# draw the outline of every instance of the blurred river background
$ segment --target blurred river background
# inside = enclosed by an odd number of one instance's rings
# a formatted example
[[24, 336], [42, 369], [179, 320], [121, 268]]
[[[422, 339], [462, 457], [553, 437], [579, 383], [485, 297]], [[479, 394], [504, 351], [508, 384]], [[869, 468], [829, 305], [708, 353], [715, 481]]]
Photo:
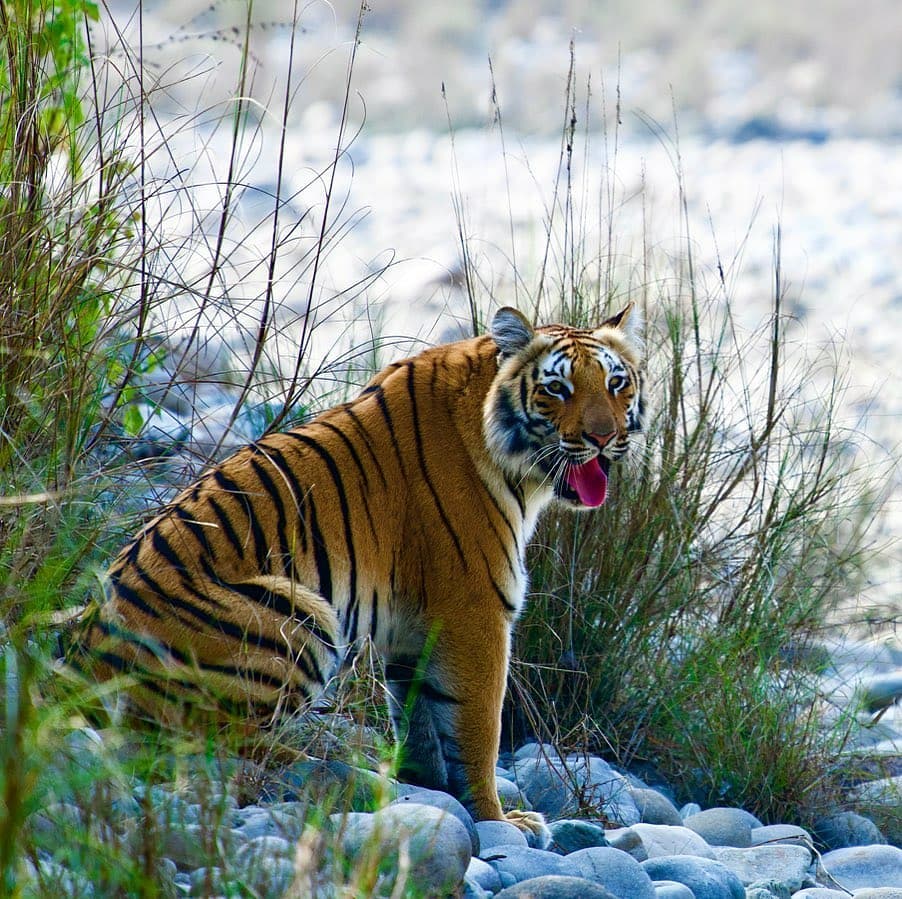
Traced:
[[[830, 390], [830, 378], [813, 358], [820, 349], [837, 362], [845, 391], [838, 428], [856, 432], [853, 450], [878, 471], [888, 499], [871, 535], [882, 551], [858, 602], [882, 604], [894, 629], [902, 602], [902, 476], [898, 462], [902, 430], [902, 14], [898, 0], [669, 0], [491, 0], [436, 3], [372, 0], [354, 53], [358, 7], [347, 0], [300, 5], [189, 0], [146, 0], [140, 10], [117, 0], [104, 13], [97, 32], [139, 47], [157, 121], [167, 123], [166, 152], [157, 177], [191, 185], [190, 209], [159, 197], [160, 228], [171, 229], [171, 246], [187, 247], [192, 231], [215, 231], [223, 181], [233, 159], [244, 189], [233, 201], [236, 222], [222, 288], [232, 311], [246, 299], [250, 323], [266, 272], [259, 268], [272, 243], [272, 195], [289, 198], [280, 214], [281, 244], [274, 297], [286, 320], [317, 321], [316, 349], [325, 361], [362, 328], [390, 342], [396, 335], [435, 342], [466, 332], [470, 319], [464, 286], [463, 245], [483, 310], [506, 302], [532, 309], [543, 268], [559, 289], [568, 283], [567, 267], [576, 263], [619, 301], [678, 294], [690, 248], [695, 282], [715, 305], [729, 300], [739, 329], [765, 328], [773, 305], [777, 255], [788, 346], [798, 349], [785, 370], [815, 391]], [[232, 98], [241, 73], [244, 34], [249, 34], [247, 137], [232, 154]], [[329, 250], [317, 263], [317, 294], [309, 289], [314, 213], [329, 196]], [[209, 341], [222, 340], [238, 350], [254, 327], [241, 334], [211, 312]], [[168, 263], [186, 280], [203, 277], [204, 259], [174, 251]], [[568, 195], [563, 136], [575, 116]], [[343, 108], [351, 53], [355, 54], [347, 112]], [[378, 363], [397, 354], [383, 349]]]

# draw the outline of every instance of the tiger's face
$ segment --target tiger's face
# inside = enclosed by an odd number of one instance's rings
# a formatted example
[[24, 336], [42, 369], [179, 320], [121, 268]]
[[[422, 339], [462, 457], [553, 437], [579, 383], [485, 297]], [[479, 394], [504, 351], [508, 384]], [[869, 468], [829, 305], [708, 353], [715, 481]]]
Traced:
[[631, 435], [642, 430], [644, 413], [644, 381], [633, 328], [629, 328], [630, 306], [594, 329], [578, 329], [556, 325], [535, 329], [515, 310], [506, 307], [496, 314], [491, 331], [499, 350], [499, 371], [485, 406], [484, 429], [490, 450], [509, 477], [551, 490], [557, 501], [574, 508], [595, 508], [606, 502], [609, 465], [622, 459], [629, 451]]

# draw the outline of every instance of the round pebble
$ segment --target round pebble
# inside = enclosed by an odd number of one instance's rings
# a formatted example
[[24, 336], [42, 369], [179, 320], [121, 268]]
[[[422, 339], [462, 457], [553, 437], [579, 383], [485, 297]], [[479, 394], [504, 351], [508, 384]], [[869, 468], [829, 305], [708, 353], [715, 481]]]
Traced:
[[508, 887], [497, 893], [495, 899], [624, 899], [616, 896], [600, 885], [579, 878], [563, 875], [545, 875], [523, 881]]
[[[728, 846], [741, 848], [750, 846], [752, 826], [748, 813], [741, 809], [716, 807], [702, 811], [684, 818], [683, 825], [699, 834], [710, 846]], [[754, 825], [760, 827], [760, 821]]]
[[877, 826], [870, 819], [851, 811], [844, 811], [819, 819], [813, 827], [813, 834], [821, 845], [831, 850], [855, 846], [879, 844], [886, 842]]
[[687, 827], [639, 823], [628, 829], [640, 838], [647, 858], [677, 855], [690, 855], [714, 859], [715, 855], [713, 849], [702, 836]]
[[736, 874], [746, 887], [758, 882], [768, 880], [772, 881], [788, 893], [796, 891], [802, 887], [812, 860], [811, 852], [804, 846], [771, 845], [741, 849], [729, 847], [716, 847], [714, 850], [716, 858]]
[[627, 854], [610, 847], [593, 847], [577, 851], [567, 856], [566, 860], [580, 876], [603, 886], [615, 895], [632, 899], [655, 899], [655, 892], [651, 878], [643, 869], [640, 863]]
[[902, 849], [891, 846], [879, 845], [849, 847], [834, 850], [824, 854], [819, 861], [818, 871], [827, 873], [847, 889], [882, 887], [902, 887]]
[[454, 817], [464, 825], [470, 837], [472, 848], [472, 855], [479, 855], [480, 847], [480, 839], [473, 818], [464, 806], [456, 799], [447, 793], [437, 790], [419, 789], [395, 800], [392, 805], [402, 806], [408, 803], [430, 806]]
[[691, 889], [685, 885], [672, 881], [654, 881], [655, 895], [656, 899], [695, 899], [694, 895]]
[[502, 875], [509, 875], [515, 883], [550, 874], [563, 875], [571, 875], [575, 872], [563, 857], [552, 852], [526, 847], [508, 846], [510, 847], [496, 847], [485, 860]]
[[642, 863], [642, 867], [652, 880], [671, 880], [683, 884], [691, 889], [696, 899], [745, 899], [745, 889], [738, 877], [723, 864], [711, 859], [689, 856], [673, 856], [650, 859]]
[[679, 811], [667, 797], [655, 790], [644, 788], [634, 788], [629, 791], [632, 798], [636, 805], [640, 815], [640, 822], [654, 824], [680, 826], [683, 822]]
[[475, 824], [478, 840], [479, 852], [473, 854], [485, 853], [501, 846], [506, 847], [513, 846], [528, 847], [528, 842], [524, 833], [514, 825], [505, 821], [480, 821]]
[[551, 850], [564, 855], [583, 849], [593, 847], [608, 846], [604, 829], [600, 826], [586, 821], [571, 819], [564, 819], [550, 824], [549, 829], [552, 837]]
[[471, 837], [465, 826], [453, 815], [432, 806], [409, 803], [389, 806], [374, 813], [351, 813], [345, 816], [331, 816], [332, 824], [341, 830], [341, 845], [346, 858], [354, 860], [369, 850], [380, 860], [388, 875], [397, 869], [397, 858], [402, 846], [410, 859], [409, 882], [413, 889], [444, 889], [451, 893], [462, 884], [472, 855]]

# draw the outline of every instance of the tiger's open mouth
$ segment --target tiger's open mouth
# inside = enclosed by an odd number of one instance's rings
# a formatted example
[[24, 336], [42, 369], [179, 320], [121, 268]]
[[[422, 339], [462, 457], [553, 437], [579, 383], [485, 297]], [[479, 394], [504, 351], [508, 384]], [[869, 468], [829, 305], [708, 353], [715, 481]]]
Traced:
[[599, 454], [583, 464], [567, 464], [565, 476], [556, 480], [556, 492], [560, 498], [581, 506], [593, 508], [602, 505], [606, 499], [610, 460]]

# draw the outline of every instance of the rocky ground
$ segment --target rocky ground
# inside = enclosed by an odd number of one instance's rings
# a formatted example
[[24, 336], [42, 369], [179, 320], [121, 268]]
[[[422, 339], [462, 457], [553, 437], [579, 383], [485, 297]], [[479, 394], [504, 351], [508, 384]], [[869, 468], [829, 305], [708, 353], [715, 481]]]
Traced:
[[[765, 825], [743, 808], [676, 807], [670, 787], [646, 773], [643, 779], [592, 756], [559, 756], [552, 746], [532, 743], [501, 759], [496, 780], [504, 807], [541, 810], [549, 824], [548, 833], [531, 839], [506, 822], [475, 822], [458, 802], [446, 794], [396, 783], [379, 772], [332, 760], [310, 760], [264, 769], [238, 759], [217, 763], [217, 770], [234, 772], [224, 785], [209, 781], [209, 758], [183, 769], [181, 786], [161, 786], [123, 777], [111, 784], [106, 813], [88, 813], [69, 794], [33, 813], [29, 821], [39, 853], [27, 866], [31, 886], [41, 895], [86, 897], [105, 893], [66, 865], [74, 838], [139, 849], [148, 838], [162, 840], [155, 881], [162, 896], [246, 896], [297, 899], [355, 896], [532, 897], [536, 899], [811, 899], [897, 899], [902, 893], [902, 710], [897, 703], [851, 752], [883, 760], [882, 777], [850, 786], [850, 793], [884, 824], [881, 831], [870, 817], [839, 808], [826, 812], [807, 829], [789, 821]], [[859, 679], [855, 700], [876, 709], [902, 694], [899, 652], [872, 643], [831, 646], [832, 675], [847, 686], [852, 674]], [[71, 734], [69, 764], [80, 763], [87, 774], [117, 753], [118, 736], [86, 729]], [[338, 739], [348, 725], [336, 720]]]

